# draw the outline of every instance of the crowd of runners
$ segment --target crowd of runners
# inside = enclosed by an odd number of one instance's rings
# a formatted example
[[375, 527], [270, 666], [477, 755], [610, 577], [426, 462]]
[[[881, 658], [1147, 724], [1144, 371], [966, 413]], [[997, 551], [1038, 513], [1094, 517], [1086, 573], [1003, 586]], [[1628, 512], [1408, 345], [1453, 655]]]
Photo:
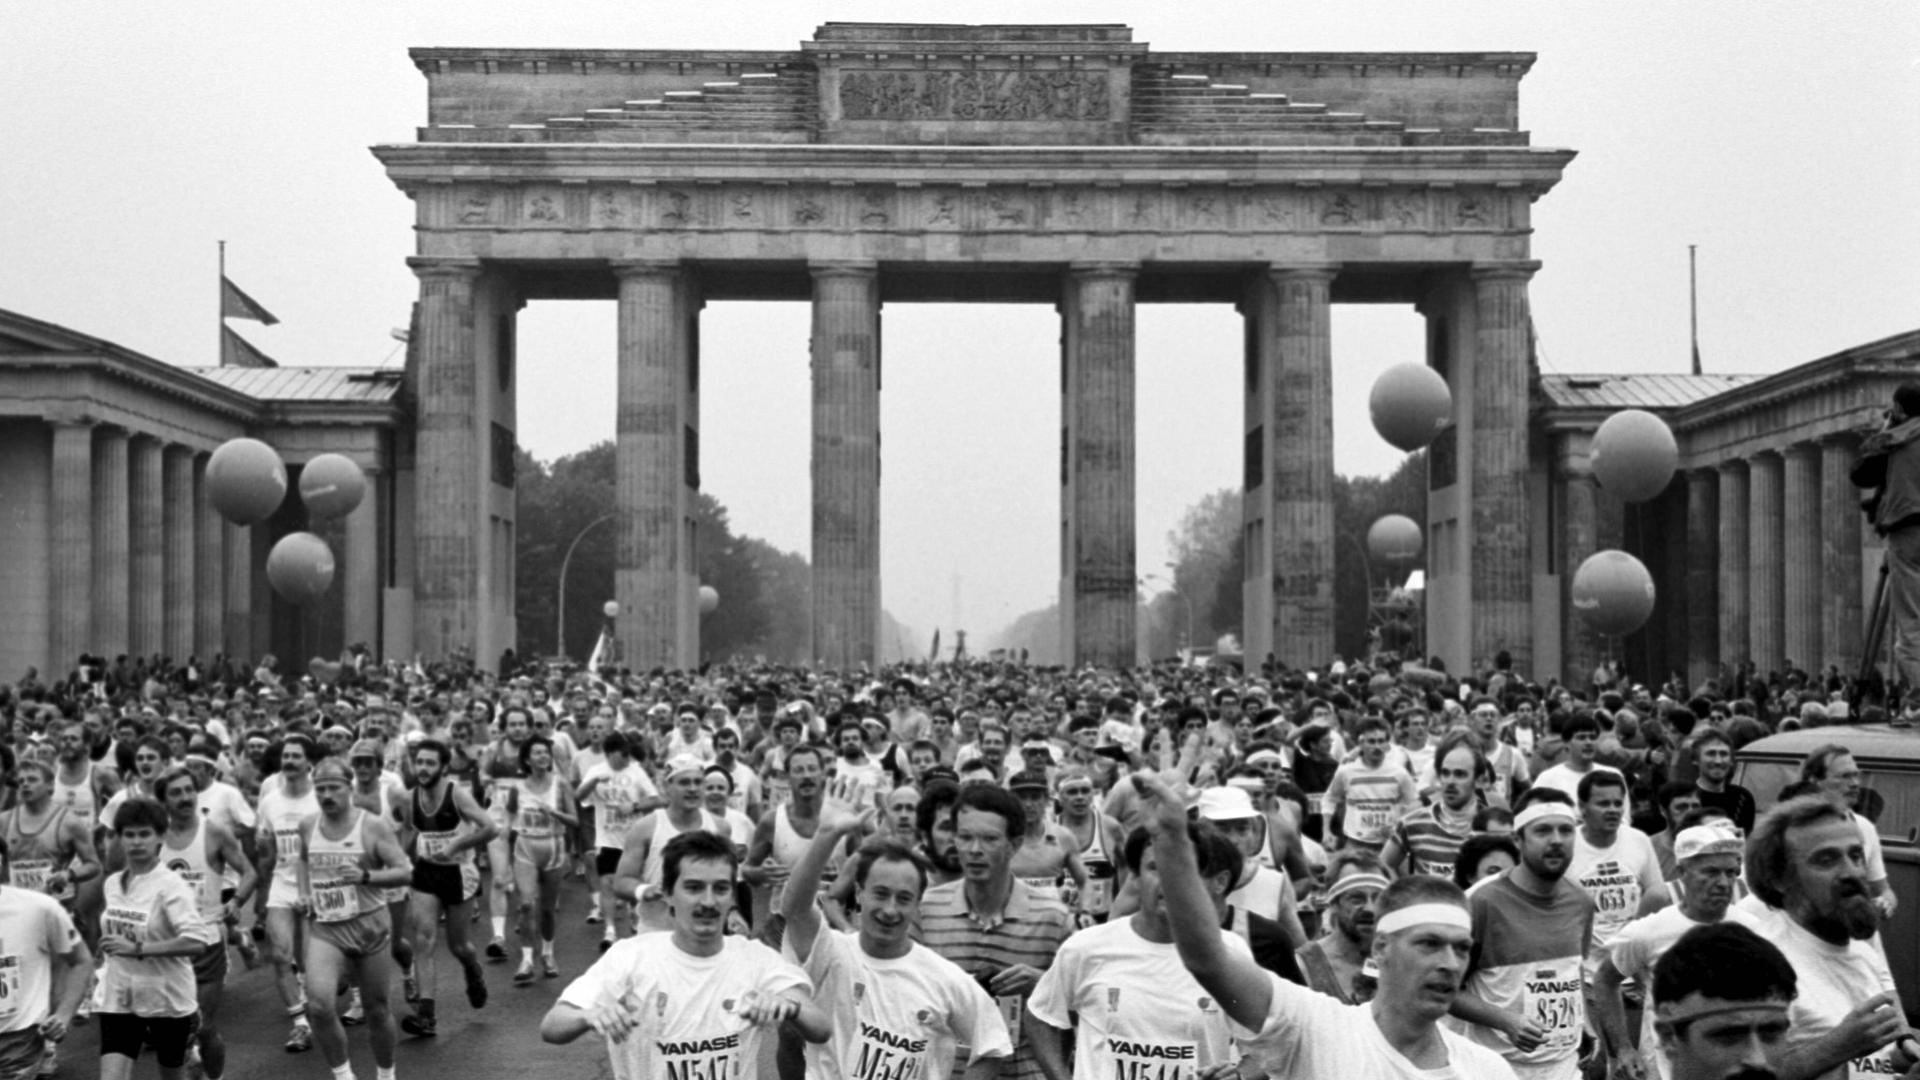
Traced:
[[[4, 691], [4, 884], [0, 886], [0, 1080], [53, 1074], [60, 1041], [97, 1037], [102, 1077], [124, 1078], [147, 1053], [166, 1075], [225, 1076], [227, 1038], [273, 1038], [351, 1078], [347, 1041], [363, 1028], [382, 1080], [392, 1077], [398, 1039], [435, 1040], [446, 1009], [481, 1009], [511, 985], [551, 996], [538, 1034], [551, 1043], [604, 1039], [615, 1077], [917, 1080], [951, 1075], [1139, 1080], [1287, 1077], [1920, 1077], [1889, 967], [1879, 930], [1896, 909], [1873, 822], [1882, 807], [1842, 744], [1820, 749], [1765, 814], [1731, 778], [1735, 748], [1775, 729], [1850, 720], [1843, 687], [1808, 676], [1645, 688], [1603, 673], [1580, 692], [1528, 680], [1502, 663], [1466, 676], [1384, 662], [1305, 671], [1166, 665], [1120, 672], [969, 661], [839, 673], [758, 663], [679, 673], [349, 664], [325, 683], [222, 663], [119, 662], [47, 683], [32, 675]], [[223, 1031], [221, 992], [231, 964], [271, 965], [286, 1020], [277, 1033]], [[554, 942], [581, 933], [598, 940], [601, 957], [586, 971], [562, 971]], [[559, 919], [559, 897], [574, 889], [590, 898], [584, 926]], [[450, 959], [463, 1001], [434, 997]]]

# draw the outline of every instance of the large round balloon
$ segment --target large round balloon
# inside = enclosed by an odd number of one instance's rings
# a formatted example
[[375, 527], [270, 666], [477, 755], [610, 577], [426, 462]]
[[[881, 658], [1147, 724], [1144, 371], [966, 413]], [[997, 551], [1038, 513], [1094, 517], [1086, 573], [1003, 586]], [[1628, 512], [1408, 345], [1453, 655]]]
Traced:
[[1387, 368], [1377, 379], [1370, 394], [1369, 408], [1373, 426], [1386, 441], [1403, 451], [1412, 452], [1427, 446], [1452, 419], [1452, 397], [1446, 381], [1436, 370], [1422, 363], [1403, 363]]
[[698, 602], [700, 614], [708, 614], [717, 609], [720, 599], [717, 590], [711, 586], [702, 584], [698, 590]]
[[222, 444], [210, 456], [205, 473], [209, 501], [221, 516], [236, 525], [246, 526], [265, 520], [279, 508], [287, 492], [287, 473], [276, 451], [265, 443], [251, 438], [236, 438]]
[[1594, 629], [1605, 635], [1622, 636], [1633, 633], [1646, 623], [1655, 605], [1656, 587], [1647, 568], [1634, 556], [1618, 550], [1603, 550], [1587, 558], [1576, 570], [1571, 587], [1572, 604], [1577, 613]]
[[301, 499], [312, 516], [323, 519], [343, 517], [352, 512], [362, 501], [366, 487], [364, 474], [359, 466], [350, 459], [340, 454], [329, 453], [316, 456], [303, 467], [299, 482]]
[[1390, 563], [1400, 563], [1412, 561], [1421, 553], [1423, 535], [1418, 525], [1405, 515], [1389, 514], [1378, 519], [1369, 529], [1367, 535], [1367, 548], [1372, 557]]
[[1593, 471], [1603, 488], [1627, 502], [1636, 503], [1656, 497], [1667, 488], [1676, 470], [1678, 455], [1676, 440], [1667, 424], [1657, 416], [1643, 410], [1624, 410], [1609, 417], [1600, 425], [1592, 440], [1589, 457]]
[[309, 532], [294, 532], [283, 537], [272, 547], [267, 560], [267, 577], [275, 592], [294, 605], [305, 605], [322, 597], [331, 585], [335, 571], [335, 562], [333, 554], [323, 539]]

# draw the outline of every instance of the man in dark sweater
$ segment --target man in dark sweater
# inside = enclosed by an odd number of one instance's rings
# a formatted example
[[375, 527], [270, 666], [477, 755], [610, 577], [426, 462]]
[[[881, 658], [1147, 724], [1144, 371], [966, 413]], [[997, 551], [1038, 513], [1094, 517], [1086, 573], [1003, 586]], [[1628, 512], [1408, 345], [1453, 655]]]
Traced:
[[1692, 754], [1697, 767], [1696, 789], [1701, 807], [1722, 809], [1743, 832], [1751, 832], [1756, 814], [1755, 799], [1749, 790], [1730, 781], [1733, 765], [1732, 744], [1727, 734], [1720, 729], [1703, 725], [1697, 729], [1692, 740]]

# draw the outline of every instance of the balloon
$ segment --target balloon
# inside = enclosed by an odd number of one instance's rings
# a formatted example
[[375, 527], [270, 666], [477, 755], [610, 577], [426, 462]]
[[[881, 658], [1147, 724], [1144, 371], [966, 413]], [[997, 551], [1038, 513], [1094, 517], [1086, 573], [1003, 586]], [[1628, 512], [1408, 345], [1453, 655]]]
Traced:
[[286, 471], [276, 451], [264, 442], [248, 438], [238, 438], [225, 442], [213, 452], [205, 469], [208, 498], [218, 513], [233, 524], [245, 526], [264, 521], [276, 511], [284, 500], [287, 489]]
[[613, 600], [609, 600], [604, 603], [602, 608], [604, 616], [609, 619], [617, 618], [620, 612], [621, 608], [618, 602]]
[[1408, 562], [1418, 557], [1422, 547], [1422, 535], [1419, 526], [1405, 515], [1391, 514], [1379, 518], [1369, 529], [1367, 535], [1367, 549], [1374, 558], [1387, 562]]
[[359, 466], [350, 459], [340, 454], [329, 453], [316, 456], [303, 467], [299, 482], [300, 496], [312, 516], [324, 519], [343, 517], [352, 512], [361, 502], [365, 493], [365, 477]]
[[1600, 633], [1611, 636], [1624, 636], [1637, 630], [1646, 622], [1655, 605], [1656, 589], [1648, 569], [1636, 558], [1619, 550], [1603, 550], [1587, 558], [1575, 572], [1571, 588], [1572, 606], [1588, 624]]
[[337, 681], [343, 669], [343, 665], [339, 662], [329, 661], [319, 657], [315, 657], [309, 662], [309, 674], [319, 683], [325, 685], [332, 685]]
[[1373, 426], [1386, 441], [1403, 451], [1412, 452], [1427, 446], [1452, 419], [1452, 397], [1446, 381], [1437, 371], [1422, 363], [1402, 363], [1389, 368], [1378, 377], [1370, 393], [1369, 408]]
[[1674, 474], [1678, 458], [1677, 443], [1667, 424], [1657, 416], [1641, 410], [1623, 410], [1607, 418], [1596, 431], [1589, 452], [1591, 466], [1602, 487], [1627, 502], [1636, 503], [1656, 497], [1666, 489]]
[[304, 605], [322, 597], [331, 585], [335, 571], [334, 557], [324, 540], [309, 532], [293, 532], [280, 539], [272, 548], [267, 558], [267, 576], [275, 592], [293, 604]]
[[698, 596], [699, 610], [701, 614], [708, 614], [717, 609], [719, 602], [719, 595], [716, 589], [707, 585], [701, 585], [698, 590]]

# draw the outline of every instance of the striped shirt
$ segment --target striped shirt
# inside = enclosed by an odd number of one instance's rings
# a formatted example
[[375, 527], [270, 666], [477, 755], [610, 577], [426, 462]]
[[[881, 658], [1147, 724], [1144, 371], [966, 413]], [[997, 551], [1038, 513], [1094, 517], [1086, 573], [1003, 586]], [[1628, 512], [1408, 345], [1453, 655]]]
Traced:
[[[1024, 964], [1043, 972], [1050, 967], [1057, 951], [1074, 930], [1069, 908], [1056, 897], [1045, 896], [1015, 878], [1005, 907], [996, 919], [979, 916], [970, 908], [963, 879], [930, 888], [921, 901], [918, 941], [983, 982], [1013, 964]], [[1044, 1076], [1032, 1051], [1022, 1019], [1025, 1011], [1024, 996], [996, 997], [1015, 1047], [1014, 1055], [1003, 1064], [1000, 1075], [1005, 1080], [1030, 1080]], [[956, 1063], [967, 1061], [966, 1053], [958, 1053]]]
[[1407, 872], [1451, 879], [1460, 848], [1470, 833], [1474, 808], [1469, 808], [1459, 820], [1457, 828], [1449, 827], [1446, 814], [1437, 802], [1419, 808], [1403, 818], [1396, 828], [1395, 837], [1407, 861]]

